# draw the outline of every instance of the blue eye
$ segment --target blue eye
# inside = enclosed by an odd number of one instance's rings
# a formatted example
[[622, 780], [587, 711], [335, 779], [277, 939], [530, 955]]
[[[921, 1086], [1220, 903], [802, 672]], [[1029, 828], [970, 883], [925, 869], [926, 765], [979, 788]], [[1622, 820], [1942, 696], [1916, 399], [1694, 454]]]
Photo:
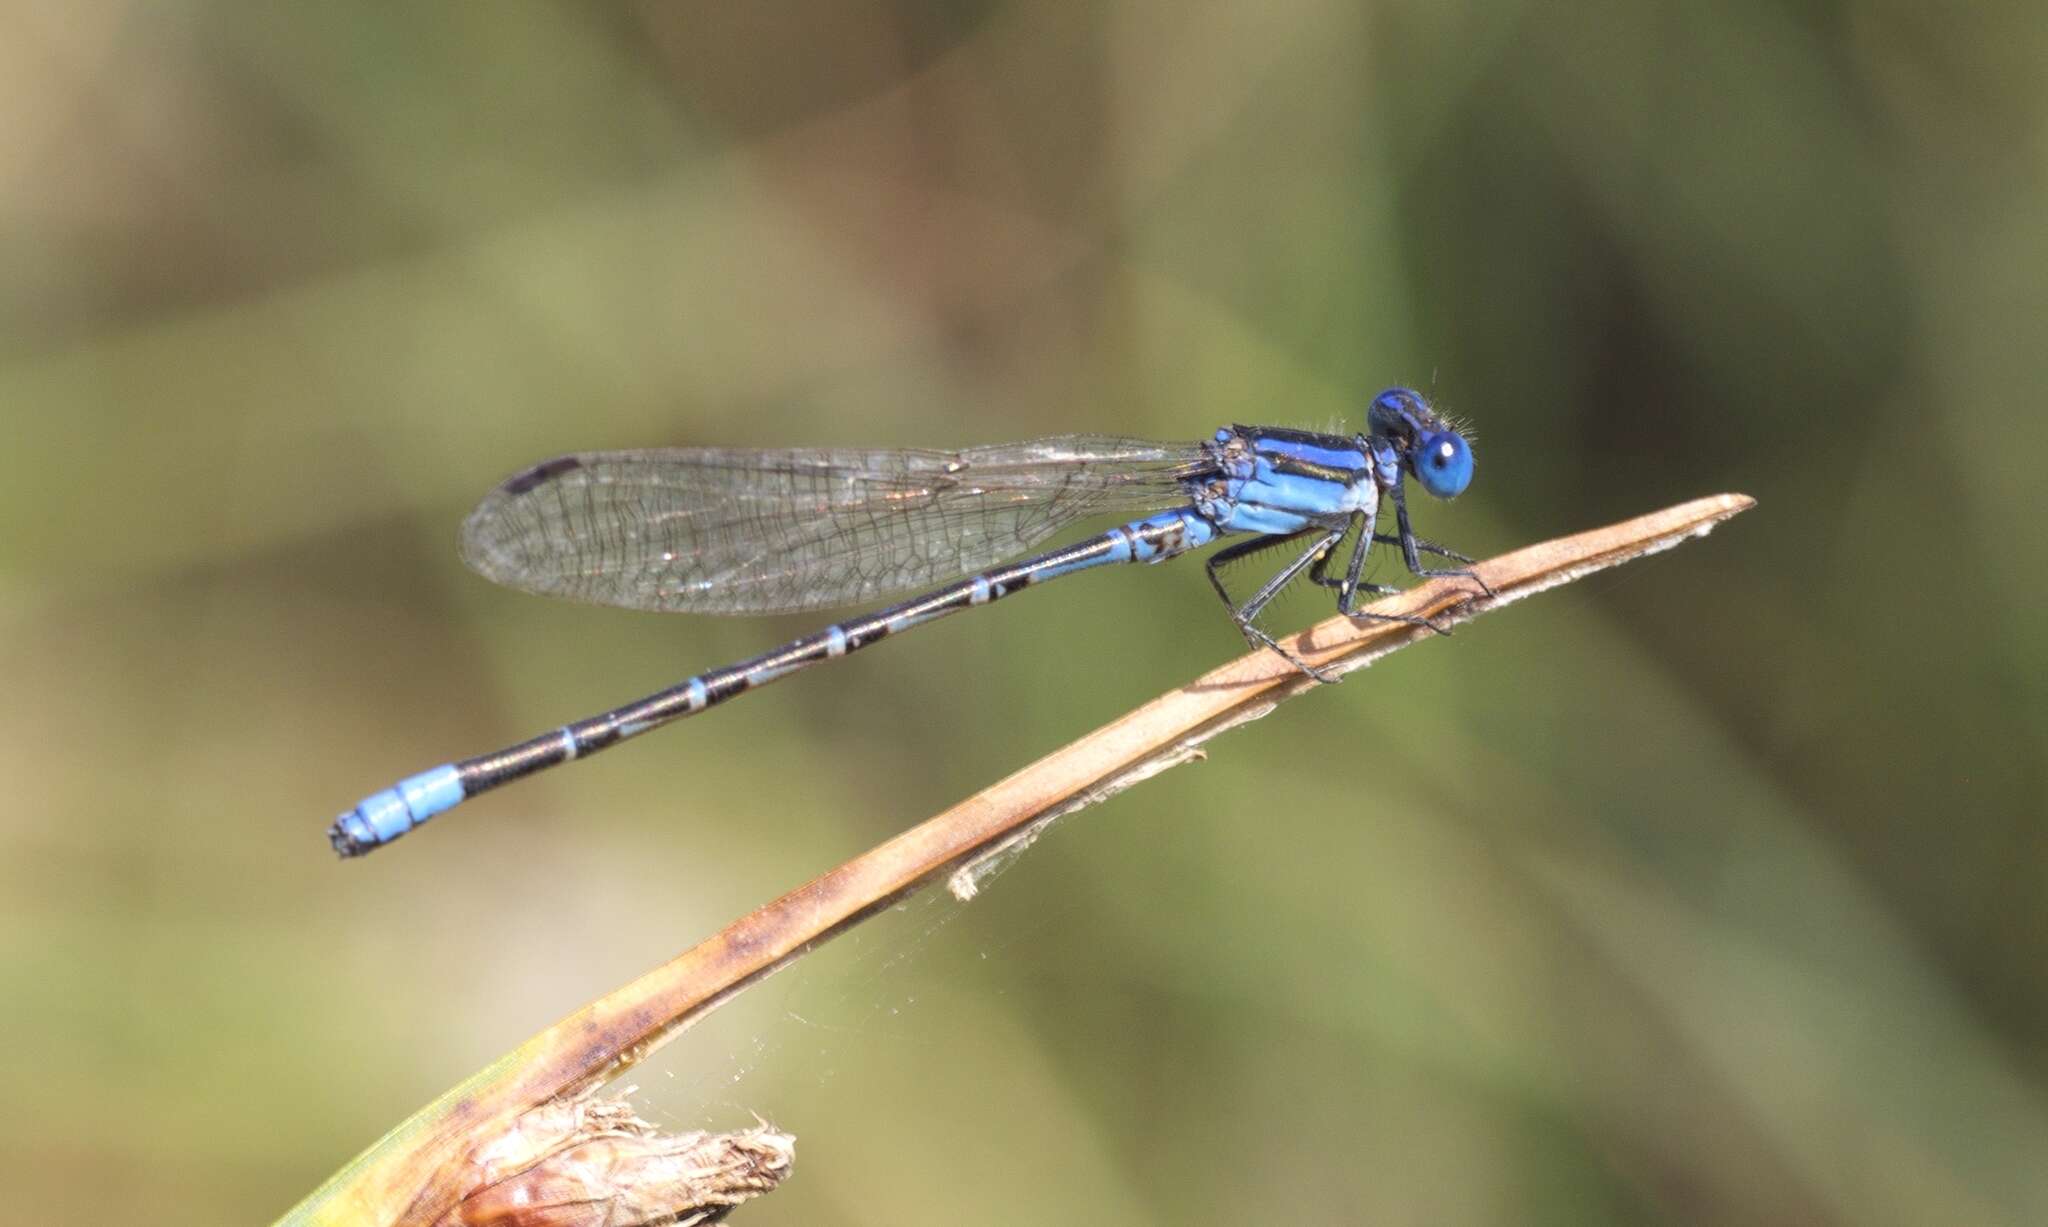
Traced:
[[1471, 451], [1464, 439], [1454, 431], [1429, 432], [1420, 437], [1411, 456], [1412, 469], [1424, 489], [1433, 496], [1445, 499], [1454, 498], [1467, 488], [1473, 475], [1473, 459]]

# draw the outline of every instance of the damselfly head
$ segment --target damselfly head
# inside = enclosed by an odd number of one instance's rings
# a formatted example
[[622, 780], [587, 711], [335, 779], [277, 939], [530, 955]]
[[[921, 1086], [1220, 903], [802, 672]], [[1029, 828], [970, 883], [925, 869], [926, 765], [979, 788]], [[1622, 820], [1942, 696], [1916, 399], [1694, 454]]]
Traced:
[[1473, 473], [1472, 449], [1465, 435], [1454, 425], [1436, 413], [1418, 391], [1400, 387], [1387, 389], [1376, 397], [1369, 412], [1369, 424], [1374, 435], [1395, 443], [1407, 468], [1430, 495], [1445, 499], [1454, 498], [1468, 487]]

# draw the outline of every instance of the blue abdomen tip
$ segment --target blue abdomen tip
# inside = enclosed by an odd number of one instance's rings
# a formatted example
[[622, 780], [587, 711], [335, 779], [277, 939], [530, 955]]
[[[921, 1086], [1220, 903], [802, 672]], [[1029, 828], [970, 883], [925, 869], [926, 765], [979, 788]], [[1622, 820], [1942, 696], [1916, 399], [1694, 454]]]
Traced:
[[465, 798], [459, 771], [450, 764], [407, 778], [394, 787], [369, 796], [353, 809], [341, 815], [329, 829], [330, 842], [340, 857], [361, 856], [377, 847], [394, 840]]

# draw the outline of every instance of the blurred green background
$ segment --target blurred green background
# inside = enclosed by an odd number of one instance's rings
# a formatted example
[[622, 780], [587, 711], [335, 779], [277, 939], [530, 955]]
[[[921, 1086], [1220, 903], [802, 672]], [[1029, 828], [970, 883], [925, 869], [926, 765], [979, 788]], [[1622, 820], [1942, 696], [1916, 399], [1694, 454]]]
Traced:
[[[1478, 480], [1463, 500], [1417, 507], [1421, 531], [1481, 555], [1725, 489], [1761, 505], [1705, 542], [1528, 603], [1306, 698], [1060, 830], [970, 906], [920, 901], [763, 986], [638, 1078], [649, 1113], [676, 1127], [743, 1127], [757, 1110], [800, 1136], [796, 1177], [742, 1223], [1931, 1223], [2048, 1221], [2048, 843], [2043, 843], [2048, 305], [2048, 16], [2018, 4], [893, 4], [11, 5], [0, 21], [0, 451], [0, 998], [0, 1187], [22, 1223], [267, 1222], [395, 1120], [536, 1030], [748, 909], [1242, 649], [1193, 564], [1099, 574], [932, 628], [619, 752], [507, 791], [362, 864], [336, 865], [321, 834], [336, 810], [394, 778], [609, 706], [817, 623], [649, 617], [525, 598], [467, 574], [453, 549], [459, 517], [501, 475], [559, 450], [674, 444], [968, 444], [1079, 430], [1191, 439], [1229, 422], [1356, 426], [1371, 391], [1412, 382], [1478, 426]], [[1328, 612], [1303, 595], [1271, 619], [1282, 630]]]

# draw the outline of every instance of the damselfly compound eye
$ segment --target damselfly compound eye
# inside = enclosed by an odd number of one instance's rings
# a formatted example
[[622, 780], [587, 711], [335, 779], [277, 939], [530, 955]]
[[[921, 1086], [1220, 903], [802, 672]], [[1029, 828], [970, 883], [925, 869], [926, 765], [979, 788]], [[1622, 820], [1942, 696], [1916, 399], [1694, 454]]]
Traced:
[[1435, 497], [1447, 499], [1456, 497], [1466, 489], [1473, 476], [1473, 460], [1471, 450], [1463, 438], [1452, 430], [1423, 435], [1419, 441], [1413, 459], [1414, 473], [1426, 491]]

